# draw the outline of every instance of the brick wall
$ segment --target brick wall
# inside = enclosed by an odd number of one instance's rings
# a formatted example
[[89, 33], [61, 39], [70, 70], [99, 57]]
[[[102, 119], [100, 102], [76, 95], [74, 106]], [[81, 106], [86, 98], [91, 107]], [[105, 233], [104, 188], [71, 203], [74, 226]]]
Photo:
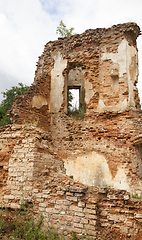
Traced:
[[[39, 58], [37, 65], [34, 82], [29, 91], [23, 95], [15, 99], [14, 104], [9, 113], [15, 123], [22, 123], [25, 121], [29, 123], [39, 120], [37, 125], [49, 131], [52, 117], [52, 111], [51, 103], [52, 93], [54, 90], [53, 97], [56, 101], [52, 103], [52, 105], [58, 105], [58, 112], [67, 112], [67, 89], [68, 75], [70, 74], [70, 70], [74, 70], [77, 68], [82, 69], [84, 76], [85, 97], [86, 111], [86, 115], [89, 116], [95, 112], [113, 111], [116, 112], [125, 110], [129, 108], [140, 109], [140, 105], [139, 101], [138, 92], [136, 85], [138, 78], [138, 70], [137, 53], [136, 40], [141, 31], [140, 30], [136, 23], [116, 24], [112, 28], [104, 29], [86, 30], [84, 33], [75, 35], [68, 38], [60, 38], [55, 41], [47, 43], [42, 54]], [[118, 77], [118, 88], [113, 89], [114, 82]], [[56, 76], [53, 82], [53, 71]], [[61, 66], [64, 61], [65, 67]], [[59, 65], [57, 69], [55, 64]], [[55, 85], [52, 83], [57, 81]], [[51, 86], [55, 86], [53, 90]], [[63, 86], [60, 85], [62, 81]], [[74, 85], [76, 84], [74, 79]]]
[[[137, 228], [137, 234], [140, 234], [141, 218], [141, 200], [134, 200], [129, 197], [133, 194], [142, 195], [142, 114], [139, 108], [139, 99], [136, 85], [138, 74], [136, 39], [140, 33], [139, 27], [134, 23], [128, 23], [114, 26], [108, 29], [102, 29], [88, 30], [79, 35], [75, 35], [69, 38], [61, 38], [56, 41], [47, 43], [43, 53], [39, 58], [34, 81], [28, 92], [16, 98], [9, 113], [14, 124], [0, 128], [0, 199], [5, 206], [12, 208], [19, 207], [23, 199], [33, 203], [34, 213], [43, 212], [45, 225], [48, 223], [56, 225], [66, 236], [72, 230], [79, 234], [84, 235], [88, 232], [93, 237], [105, 228], [110, 232], [119, 232], [128, 236], [132, 235], [133, 227]], [[69, 81], [74, 85], [72, 76], [76, 75], [78, 71], [82, 71], [77, 80], [85, 94], [86, 112], [83, 119], [75, 119], [67, 115], [67, 90], [70, 85]], [[113, 189], [107, 188], [99, 189], [104, 186], [114, 187]]]
[[[133, 230], [137, 236], [141, 236], [142, 204], [142, 200], [131, 198], [132, 194], [124, 190], [117, 190], [116, 188], [106, 187], [91, 187], [74, 180], [72, 176], [67, 176], [65, 166], [64, 167], [63, 155], [53, 146], [50, 133], [45, 132], [40, 129], [33, 126], [25, 125], [11, 125], [1, 129], [0, 141], [1, 153], [8, 152], [5, 156], [5, 162], [3, 156], [0, 160], [2, 166], [3, 166], [1, 178], [1, 189], [0, 196], [3, 206], [10, 208], [20, 208], [21, 203], [25, 201], [33, 205], [33, 212], [35, 215], [42, 213], [44, 220], [44, 226], [53, 225], [60, 230], [58, 231], [66, 236], [69, 236], [72, 230], [77, 234], [85, 237], [88, 233], [93, 240], [96, 236], [100, 237], [104, 234], [115, 234], [120, 239], [125, 236], [129, 239], [133, 234]], [[136, 184], [132, 186], [136, 188]], [[138, 179], [136, 175], [132, 174]], [[5, 176], [5, 170], [7, 173]]]

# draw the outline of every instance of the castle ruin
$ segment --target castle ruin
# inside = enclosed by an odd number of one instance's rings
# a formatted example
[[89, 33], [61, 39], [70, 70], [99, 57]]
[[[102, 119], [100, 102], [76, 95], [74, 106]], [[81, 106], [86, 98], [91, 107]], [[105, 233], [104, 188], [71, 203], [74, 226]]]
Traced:
[[[140, 33], [140, 29], [136, 23], [127, 23], [113, 26], [107, 29], [103, 28], [86, 30], [83, 34], [77, 34], [68, 38], [62, 38], [46, 44], [43, 52], [38, 61], [34, 81], [28, 92], [16, 98], [9, 113], [13, 124], [0, 128], [0, 200], [6, 206], [13, 208], [19, 207], [23, 190], [26, 200], [33, 203], [35, 213], [43, 212], [45, 224], [50, 223], [58, 227], [66, 236], [72, 229], [76, 234], [84, 235], [86, 231], [95, 239], [97, 230], [106, 227], [114, 228], [125, 234], [131, 234], [134, 224], [137, 228], [137, 234], [140, 234], [142, 217], [142, 200], [131, 200], [131, 194], [142, 195], [142, 115], [137, 87], [138, 75], [138, 52], [136, 40]], [[84, 107], [85, 111], [83, 119], [75, 119], [68, 115], [68, 99], [67, 94], [70, 89], [79, 89], [79, 106]], [[130, 210], [133, 205], [133, 210]]]

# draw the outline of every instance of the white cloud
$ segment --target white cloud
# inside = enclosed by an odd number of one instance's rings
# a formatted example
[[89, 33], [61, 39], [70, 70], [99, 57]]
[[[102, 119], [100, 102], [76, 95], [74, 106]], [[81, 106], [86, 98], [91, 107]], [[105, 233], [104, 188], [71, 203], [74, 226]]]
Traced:
[[[34, 78], [35, 65], [44, 48], [44, 46], [48, 41], [56, 39], [56, 29], [60, 19], [64, 21], [68, 28], [75, 27], [75, 32], [80, 33], [90, 28], [105, 27], [110, 27], [111, 25], [131, 21], [135, 21], [142, 29], [142, 20], [141, 16], [142, 2], [141, 0], [120, 0], [118, 1], [110, 0], [46, 0], [0, 0], [0, 33], [1, 31], [0, 44], [0, 92], [14, 85], [17, 85], [18, 82], [22, 82], [29, 85], [33, 82]], [[139, 58], [139, 65], [141, 67], [142, 59], [142, 36], [140, 36], [138, 40]], [[142, 102], [142, 81], [140, 81], [142, 77], [142, 71], [139, 66], [140, 72], [139, 80], [139, 84], [138, 84]]]
[[[0, 73], [4, 76], [9, 75], [9, 78], [6, 77], [5, 84], [1, 83], [0, 91], [5, 91], [4, 87], [9, 88], [13, 85], [17, 85], [18, 82], [22, 82], [29, 85], [33, 82], [36, 62], [38, 60], [38, 56], [42, 53], [45, 43], [51, 39], [55, 39], [56, 35], [55, 34], [56, 24], [50, 17], [42, 8], [40, 2], [37, 0], [21, 0], [23, 1], [15, 0], [2, 0], [0, 3], [0, 29], [1, 33], [0, 44]], [[11, 77], [11, 85], [8, 80]]]

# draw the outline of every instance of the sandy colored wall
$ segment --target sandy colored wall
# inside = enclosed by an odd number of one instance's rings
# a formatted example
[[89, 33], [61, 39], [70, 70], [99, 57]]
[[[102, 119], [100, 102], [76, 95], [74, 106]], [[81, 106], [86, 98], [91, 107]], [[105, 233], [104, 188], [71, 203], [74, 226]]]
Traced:
[[[67, 176], [64, 162], [50, 141], [50, 135], [36, 127], [21, 125], [15, 125], [3, 128], [0, 137], [4, 140], [0, 142], [2, 151], [6, 150], [12, 138], [15, 143], [9, 152], [9, 158], [5, 164], [7, 168], [7, 180], [3, 183], [0, 194], [2, 205], [9, 208], [19, 208], [26, 200], [26, 203], [33, 207], [32, 210], [34, 214], [42, 213], [44, 225], [46, 227], [53, 225], [59, 229], [59, 233], [70, 236], [72, 230], [79, 236], [85, 237], [87, 233], [93, 239], [100, 237], [105, 233], [107, 237], [108, 235], [113, 234], [120, 239], [119, 237], [128, 239], [133, 236], [134, 231], [137, 238], [141, 236], [142, 204], [142, 200], [132, 198], [130, 193], [124, 190], [119, 190], [115, 188], [107, 187], [90, 187], [85, 184], [83, 184], [70, 176]], [[85, 154], [89, 161], [93, 161], [93, 157], [98, 158], [96, 162], [102, 164], [103, 161], [102, 169], [105, 169], [105, 174], [109, 177], [110, 175], [105, 158], [94, 152], [91, 154]], [[85, 177], [83, 170], [81, 167], [83, 160], [78, 157], [78, 161], [81, 160], [80, 165], [80, 173]], [[87, 163], [84, 157], [84, 169], [87, 169]], [[95, 168], [90, 162], [89, 167]], [[0, 162], [4, 162], [1, 157]], [[104, 233], [104, 226], [106, 231]]]
[[[13, 123], [20, 123], [0, 128], [0, 198], [5, 206], [14, 208], [19, 207], [23, 197], [28, 201], [33, 203], [35, 213], [42, 211], [44, 216], [45, 224], [49, 222], [59, 227], [65, 236], [72, 230], [79, 234], [85, 235], [86, 228], [91, 236], [95, 236], [98, 230], [107, 225], [110, 230], [110, 225], [121, 233], [131, 236], [133, 228], [136, 224], [138, 234], [140, 233], [141, 223], [141, 201], [136, 201], [138, 207], [136, 211], [134, 202], [129, 195], [142, 195], [142, 153], [141, 149], [142, 135], [142, 115], [139, 109], [139, 99], [136, 86], [138, 70], [136, 39], [140, 32], [139, 27], [134, 23], [115, 25], [108, 29], [102, 29], [88, 30], [79, 35], [75, 35], [69, 38], [62, 38], [56, 41], [47, 43], [43, 53], [39, 59], [33, 85], [27, 93], [15, 99], [10, 113]], [[85, 91], [86, 112], [83, 119], [74, 119], [67, 115], [67, 90], [68, 84], [73, 84], [73, 77], [78, 75], [78, 70], [82, 71], [77, 78], [77, 82], [83, 79], [82, 85]], [[104, 186], [116, 188], [112, 190], [108, 189], [99, 190], [97, 189]], [[130, 205], [136, 213], [132, 212], [132, 219], [130, 219]]]
[[[25, 121], [29, 123], [37, 121], [39, 118], [38, 126], [42, 126], [44, 129], [49, 130], [51, 121], [51, 113], [55, 113], [62, 112], [67, 113], [67, 88], [70, 84], [75, 86], [79, 84], [85, 95], [86, 115], [91, 116], [92, 112], [97, 112], [101, 113], [107, 111], [122, 112], [128, 109], [140, 109], [140, 105], [138, 91], [136, 85], [138, 78], [138, 58], [136, 40], [140, 32], [140, 30], [136, 23], [127, 23], [125, 24], [119, 24], [107, 29], [103, 28], [102, 29], [88, 30], [81, 34], [75, 35], [68, 38], [60, 38], [57, 40], [46, 44], [44, 50], [37, 63], [37, 67], [33, 84], [28, 92], [20, 97], [16, 98], [13, 106], [9, 113], [10, 113], [12, 121], [16, 123], [22, 123]], [[78, 82], [80, 77], [84, 77], [82, 83]], [[78, 69], [82, 71], [79, 74], [73, 69]]]

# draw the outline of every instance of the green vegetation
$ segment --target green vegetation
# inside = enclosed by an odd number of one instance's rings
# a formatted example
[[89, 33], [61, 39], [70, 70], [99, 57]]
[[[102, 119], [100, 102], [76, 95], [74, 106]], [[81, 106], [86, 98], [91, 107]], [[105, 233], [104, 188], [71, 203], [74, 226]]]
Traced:
[[84, 118], [84, 114], [86, 111], [85, 106], [79, 107], [79, 108], [78, 110], [76, 106], [74, 107], [73, 108], [68, 110], [68, 115], [73, 118], [78, 119], [83, 119]]
[[[64, 237], [59, 235], [57, 231], [53, 226], [51, 227], [48, 226], [46, 229], [47, 230], [43, 229], [43, 219], [42, 215], [40, 215], [35, 218], [33, 218], [32, 211], [32, 205], [27, 203], [26, 203], [21, 206], [21, 209], [18, 209], [14, 210], [0, 207], [0, 240], [4, 239], [23, 240], [62, 240], [66, 239]], [[70, 235], [70, 240], [74, 240], [83, 239], [81, 238], [77, 238], [75, 233], [72, 231]], [[85, 238], [86, 240], [89, 238]]]
[[53, 228], [48, 228], [48, 229], [45, 233], [45, 230], [42, 230], [43, 223], [42, 218], [43, 220], [42, 216], [38, 216], [38, 219], [35, 221], [31, 213], [30, 208], [23, 206], [21, 207], [23, 208], [14, 212], [9, 212], [6, 210], [2, 209], [1, 211], [2, 211], [4, 216], [0, 216], [0, 239], [3, 239], [4, 236], [8, 237], [5, 239], [10, 239], [17, 240], [21, 239], [26, 240], [63, 240], [63, 236], [59, 237], [59, 236], [56, 230], [52, 227]]
[[21, 84], [23, 83], [18, 83], [18, 86], [15, 86], [8, 90], [7, 88], [5, 92], [2, 92], [4, 100], [1, 102], [0, 107], [0, 126], [4, 126], [8, 124], [11, 124], [10, 119], [10, 118], [7, 114], [8, 111], [12, 106], [14, 98], [18, 96], [27, 91], [28, 91], [29, 87], [25, 85]]
[[24, 119], [24, 122], [22, 122], [26, 125], [30, 125], [36, 127], [37, 127], [37, 126], [39, 122], [39, 117], [33, 122], [27, 123]]
[[[40, 215], [35, 218], [33, 218], [32, 211], [32, 205], [27, 203], [20, 208], [22, 209], [12, 210], [13, 209], [0, 208], [0, 240], [4, 239], [21, 240], [64, 240], [67, 238], [66, 237], [59, 235], [56, 229], [52, 226], [53, 227], [47, 227], [45, 230], [43, 227], [43, 219], [42, 215]], [[99, 233], [97, 238], [95, 238], [99, 240], [114, 239], [127, 239], [125, 235], [124, 233], [124, 235], [115, 231], [112, 234], [112, 230], [106, 229]], [[92, 239], [87, 233], [85, 237], [81, 236], [80, 237], [76, 235], [74, 231], [72, 231], [69, 238], [69, 236], [68, 235], [68, 240], [90, 240]], [[136, 228], [134, 228], [131, 235], [130, 239], [133, 240], [135, 239]]]
[[72, 103], [73, 97], [72, 93], [68, 90], [67, 94], [68, 110], [68, 115], [72, 117], [73, 118], [78, 119], [82, 119], [84, 118], [84, 114], [86, 111], [86, 106], [84, 101], [81, 105], [80, 103], [81, 107], [80, 105], [78, 110], [77, 106], [73, 106]]
[[71, 91], [68, 90], [67, 93], [67, 102], [68, 106], [67, 104], [68, 110], [68, 112], [70, 112], [72, 107], [72, 104], [73, 96], [71, 92]]
[[132, 194], [132, 198], [138, 199], [142, 199], [142, 196], [138, 196], [137, 194]]
[[61, 19], [59, 26], [57, 27], [56, 34], [58, 34], [62, 37], [69, 37], [75, 34], [73, 31], [74, 31], [74, 28], [67, 29], [65, 24], [64, 24], [62, 20]]

